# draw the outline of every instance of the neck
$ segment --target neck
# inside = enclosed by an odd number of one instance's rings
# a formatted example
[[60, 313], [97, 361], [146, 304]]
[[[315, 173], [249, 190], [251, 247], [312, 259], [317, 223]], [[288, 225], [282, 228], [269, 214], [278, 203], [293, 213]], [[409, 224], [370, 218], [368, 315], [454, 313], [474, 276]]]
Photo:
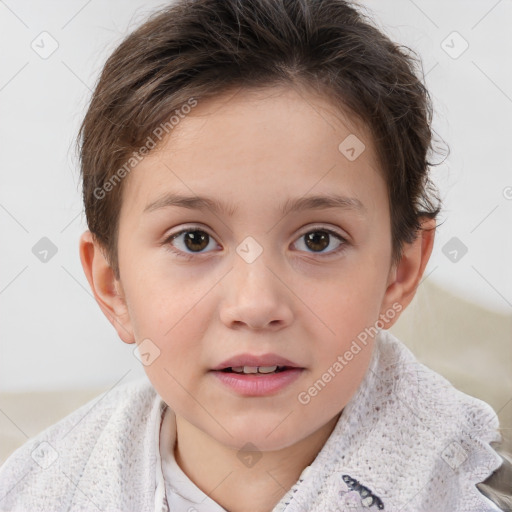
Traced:
[[182, 417], [176, 415], [176, 442], [174, 448], [174, 454], [177, 464], [196, 486], [222, 507], [229, 512], [270, 512], [291, 487], [296, 483], [305, 467], [312, 463], [332, 432], [339, 418], [341, 412], [318, 430], [294, 444], [280, 450], [260, 452], [243, 452], [221, 444], [204, 432], [189, 423]]

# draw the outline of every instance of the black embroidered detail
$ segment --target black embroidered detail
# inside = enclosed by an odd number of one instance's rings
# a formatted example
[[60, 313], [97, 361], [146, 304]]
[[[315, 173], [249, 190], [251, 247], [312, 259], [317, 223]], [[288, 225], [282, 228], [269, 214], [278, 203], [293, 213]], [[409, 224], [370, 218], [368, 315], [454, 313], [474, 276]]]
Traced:
[[[383, 510], [384, 506], [380, 498], [376, 496], [365, 486], [360, 484], [357, 480], [353, 478], [348, 475], [342, 475], [343, 480], [349, 489], [350, 491], [354, 491], [358, 492], [361, 497], [361, 504], [366, 507], [371, 507], [375, 505], [379, 510]], [[340, 492], [340, 494], [346, 494], [341, 492]]]

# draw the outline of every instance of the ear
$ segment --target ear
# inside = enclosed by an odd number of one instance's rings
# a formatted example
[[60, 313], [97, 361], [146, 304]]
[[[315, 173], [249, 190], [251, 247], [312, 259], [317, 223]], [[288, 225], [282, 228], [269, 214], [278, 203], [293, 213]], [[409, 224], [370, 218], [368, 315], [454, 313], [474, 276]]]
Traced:
[[[403, 247], [403, 252], [400, 261], [391, 268], [388, 278], [387, 287], [383, 300], [381, 310], [381, 314], [390, 309], [392, 305], [397, 303], [401, 305], [400, 312], [406, 309], [414, 297], [422, 276], [431, 254], [434, 242], [436, 223], [435, 219], [425, 217], [420, 220], [421, 227], [415, 240], [411, 243], [405, 243]], [[386, 324], [386, 329], [390, 328], [398, 319], [400, 315], [398, 314]]]
[[103, 313], [115, 328], [120, 338], [126, 343], [130, 344], [135, 342], [129, 314], [125, 299], [124, 294], [120, 281], [116, 279], [113, 271], [104, 255], [103, 249], [96, 240], [90, 231], [85, 231], [80, 238], [79, 248], [81, 263], [90, 286], [96, 300]]

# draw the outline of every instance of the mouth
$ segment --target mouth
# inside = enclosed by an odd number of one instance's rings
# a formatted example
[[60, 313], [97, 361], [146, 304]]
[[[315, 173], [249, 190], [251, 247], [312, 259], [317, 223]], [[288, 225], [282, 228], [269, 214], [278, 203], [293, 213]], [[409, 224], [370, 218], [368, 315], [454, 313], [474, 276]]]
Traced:
[[305, 369], [301, 365], [278, 354], [268, 353], [259, 355], [248, 353], [243, 353], [232, 357], [211, 368], [211, 371], [227, 373], [248, 374], [271, 374], [285, 372], [291, 370]]
[[251, 397], [259, 397], [275, 395], [289, 386], [301, 376], [306, 369], [293, 366], [246, 366], [232, 366], [210, 370], [219, 383], [240, 396]]
[[258, 367], [244, 366], [239, 366], [237, 367], [228, 367], [221, 370], [216, 370], [224, 373], [228, 373], [260, 375], [266, 375], [279, 373], [299, 368], [294, 367], [284, 366], [262, 366]]

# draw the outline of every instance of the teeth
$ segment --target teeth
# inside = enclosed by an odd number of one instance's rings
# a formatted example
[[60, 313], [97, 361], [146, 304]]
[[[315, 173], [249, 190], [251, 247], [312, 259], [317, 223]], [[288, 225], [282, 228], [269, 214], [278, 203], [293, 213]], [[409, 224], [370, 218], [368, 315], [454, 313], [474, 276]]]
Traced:
[[275, 366], [270, 366], [272, 367], [259, 367], [258, 369], [259, 373], [271, 373], [275, 371], [279, 367]]
[[242, 366], [238, 367], [233, 367], [230, 369], [234, 372], [239, 373], [251, 374], [258, 373], [271, 373], [276, 371], [278, 367], [279, 366], [259, 367]]

